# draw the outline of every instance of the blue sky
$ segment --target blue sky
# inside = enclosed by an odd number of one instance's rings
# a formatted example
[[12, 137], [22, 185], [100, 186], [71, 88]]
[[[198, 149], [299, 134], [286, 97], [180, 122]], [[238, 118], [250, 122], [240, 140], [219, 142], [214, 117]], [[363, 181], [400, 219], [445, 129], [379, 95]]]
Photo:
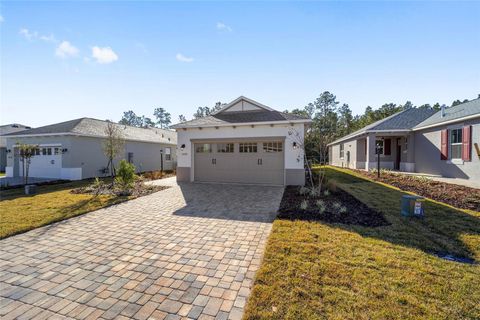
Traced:
[[1, 2], [0, 7], [0, 91], [0, 123], [15, 122], [38, 126], [85, 116], [103, 119], [120, 120], [123, 111], [131, 109], [137, 113], [152, 116], [154, 107], [165, 107], [171, 114], [174, 123], [182, 113], [189, 119], [198, 106], [213, 106], [217, 101], [228, 102], [242, 94], [279, 110], [302, 107], [326, 90], [333, 92], [341, 102], [349, 103], [354, 113], [361, 113], [367, 105], [377, 107], [386, 102], [403, 103], [409, 99], [415, 104], [439, 102], [449, 104], [455, 99], [476, 98], [480, 91], [480, 2], [104, 2]]

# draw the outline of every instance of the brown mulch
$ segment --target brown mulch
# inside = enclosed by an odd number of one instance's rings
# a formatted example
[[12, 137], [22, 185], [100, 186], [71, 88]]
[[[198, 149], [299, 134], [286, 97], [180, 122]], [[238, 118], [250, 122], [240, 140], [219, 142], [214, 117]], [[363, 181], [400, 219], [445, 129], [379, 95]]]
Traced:
[[[287, 186], [284, 192], [277, 217], [278, 219], [296, 220], [323, 221], [329, 223], [339, 223], [351, 225], [358, 225], [370, 227], [376, 227], [390, 225], [381, 213], [370, 208], [360, 201], [348, 193], [338, 188], [333, 192], [328, 195], [324, 195], [323, 191], [320, 195], [313, 196], [309, 195], [301, 195], [299, 192], [299, 187]], [[317, 204], [317, 200], [323, 200], [325, 210], [322, 213]], [[308, 202], [308, 207], [304, 210], [301, 209], [301, 204], [304, 199]], [[339, 206], [344, 207], [343, 212], [339, 208]]]
[[150, 171], [141, 173], [140, 176], [142, 176], [146, 181], [153, 180], [163, 179], [173, 177], [177, 174], [173, 170], [165, 171], [162, 172], [158, 170], [156, 171]]
[[108, 184], [102, 184], [99, 186], [89, 185], [89, 186], [73, 189], [69, 192], [76, 194], [85, 194], [102, 195], [125, 196], [135, 198], [147, 195], [163, 190], [170, 188], [167, 186], [147, 185], [142, 182], [136, 182], [133, 188], [127, 192], [120, 190], [114, 185], [110, 183]]
[[476, 211], [480, 211], [480, 190], [478, 189], [452, 184], [436, 181], [427, 178], [386, 172], [381, 172], [380, 178], [377, 178], [377, 174], [374, 172], [368, 172], [360, 170], [352, 170], [370, 179], [384, 183], [389, 184], [405, 191], [412, 192], [421, 196], [425, 197], [454, 206], [454, 207]]

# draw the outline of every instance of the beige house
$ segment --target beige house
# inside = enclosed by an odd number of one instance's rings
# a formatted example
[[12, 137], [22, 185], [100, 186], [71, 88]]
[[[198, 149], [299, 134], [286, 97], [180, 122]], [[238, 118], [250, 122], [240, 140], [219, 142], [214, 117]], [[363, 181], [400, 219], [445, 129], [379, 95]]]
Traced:
[[[103, 152], [103, 146], [106, 136], [105, 132], [108, 122], [90, 118], [82, 118], [32, 129], [6, 135], [7, 160], [6, 173], [7, 177], [17, 177], [22, 176], [21, 163], [15, 148], [18, 143], [24, 143], [38, 145], [37, 154], [32, 158], [29, 173], [30, 177], [56, 179], [78, 180], [88, 178], [103, 176], [107, 174], [106, 168], [108, 161]], [[117, 164], [121, 159], [125, 159], [134, 164], [138, 172], [152, 171], [161, 169], [168, 170], [174, 169], [176, 164], [176, 135], [174, 131], [155, 128], [139, 128], [119, 124], [115, 124], [119, 129], [125, 142], [124, 149], [121, 154], [116, 160]]]

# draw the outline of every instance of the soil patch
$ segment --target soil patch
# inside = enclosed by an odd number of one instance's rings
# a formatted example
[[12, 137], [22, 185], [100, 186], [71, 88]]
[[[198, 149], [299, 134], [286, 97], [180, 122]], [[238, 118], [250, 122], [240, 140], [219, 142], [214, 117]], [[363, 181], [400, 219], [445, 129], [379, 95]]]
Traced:
[[380, 178], [377, 178], [377, 174], [374, 172], [368, 172], [360, 170], [353, 170], [353, 171], [370, 179], [392, 185], [400, 189], [407, 191], [441, 202], [451, 205], [458, 208], [467, 209], [475, 211], [480, 211], [480, 190], [473, 188], [431, 180], [425, 177], [420, 177], [382, 171]]
[[[313, 196], [310, 194], [301, 194], [299, 187], [289, 186], [285, 189], [277, 217], [278, 219], [299, 220], [322, 221], [330, 223], [338, 223], [371, 227], [376, 227], [390, 225], [380, 212], [370, 208], [353, 196], [338, 187], [335, 192], [322, 192]], [[307, 204], [306, 209], [304, 201]]]

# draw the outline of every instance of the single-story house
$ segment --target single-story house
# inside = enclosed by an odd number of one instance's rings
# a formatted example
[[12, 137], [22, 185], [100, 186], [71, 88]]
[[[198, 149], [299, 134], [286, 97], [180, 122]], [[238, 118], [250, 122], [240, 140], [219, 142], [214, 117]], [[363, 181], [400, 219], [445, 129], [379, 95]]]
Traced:
[[5, 172], [7, 160], [7, 152], [6, 154], [7, 147], [6, 142], [6, 138], [1, 136], [3, 135], [15, 132], [23, 131], [24, 130], [31, 129], [31, 127], [19, 124], [7, 124], [9, 125], [4, 125], [0, 126], [0, 172]]
[[376, 122], [329, 144], [329, 161], [330, 165], [369, 170], [377, 168], [377, 161], [376, 146], [379, 146], [381, 168], [409, 172], [417, 172], [454, 178], [480, 180], [480, 98], [465, 103], [436, 111], [429, 108], [413, 108], [402, 111], [384, 119]]
[[[106, 129], [109, 122], [90, 118], [81, 118], [5, 135], [7, 142], [7, 162], [6, 173], [7, 177], [17, 177], [22, 176], [22, 165], [15, 146], [21, 143], [37, 145], [36, 155], [32, 157], [29, 172], [30, 177], [77, 180], [108, 175], [106, 168], [109, 161], [102, 150], [107, 136]], [[162, 169], [171, 170], [175, 168], [176, 158], [175, 152], [176, 142], [176, 135], [175, 131], [156, 128], [139, 128], [115, 123], [124, 141], [123, 152], [114, 162], [118, 163], [121, 159], [125, 159], [134, 164], [138, 172], [153, 171]]]
[[280, 112], [246, 97], [242, 96], [225, 105], [220, 110], [209, 116], [181, 123], [173, 126], [178, 135], [177, 154], [178, 165], [177, 170], [177, 181], [186, 181], [281, 185], [304, 185], [305, 179], [303, 142], [305, 130], [305, 125], [312, 121], [296, 115]]

